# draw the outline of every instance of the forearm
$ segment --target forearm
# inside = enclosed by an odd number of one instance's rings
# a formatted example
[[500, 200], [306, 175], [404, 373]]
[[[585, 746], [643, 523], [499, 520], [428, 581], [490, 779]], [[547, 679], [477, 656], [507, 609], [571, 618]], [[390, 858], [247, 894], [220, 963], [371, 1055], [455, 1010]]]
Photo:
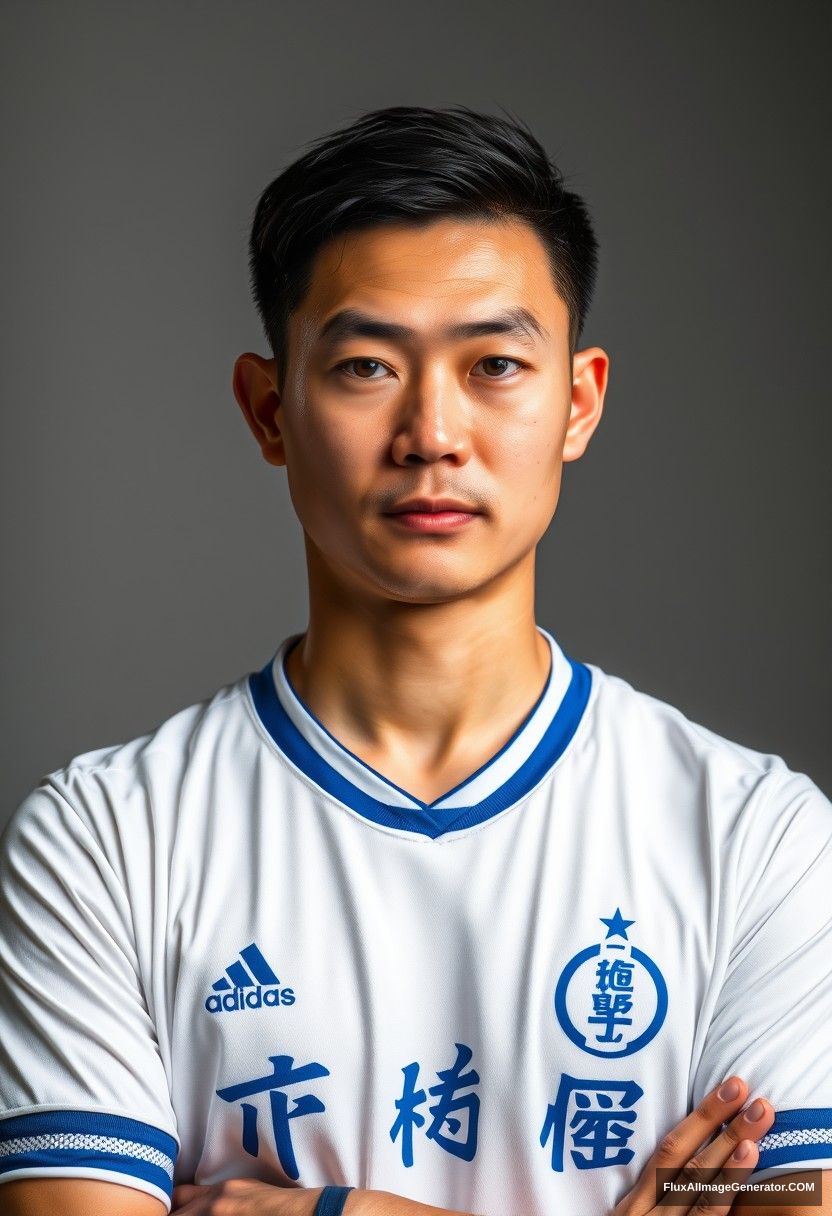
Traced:
[[472, 1213], [431, 1206], [387, 1192], [362, 1190], [358, 1190], [351, 1193], [344, 1210], [344, 1216], [473, 1216]]

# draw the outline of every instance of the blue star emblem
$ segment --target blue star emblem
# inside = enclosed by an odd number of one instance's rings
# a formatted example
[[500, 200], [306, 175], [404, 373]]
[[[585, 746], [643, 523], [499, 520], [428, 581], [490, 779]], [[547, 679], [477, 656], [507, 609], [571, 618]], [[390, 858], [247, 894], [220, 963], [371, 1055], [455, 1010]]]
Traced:
[[623, 918], [619, 908], [616, 908], [615, 915], [611, 918], [598, 918], [608, 927], [605, 941], [613, 936], [620, 936], [629, 941], [626, 930], [628, 926], [632, 925], [636, 921]]

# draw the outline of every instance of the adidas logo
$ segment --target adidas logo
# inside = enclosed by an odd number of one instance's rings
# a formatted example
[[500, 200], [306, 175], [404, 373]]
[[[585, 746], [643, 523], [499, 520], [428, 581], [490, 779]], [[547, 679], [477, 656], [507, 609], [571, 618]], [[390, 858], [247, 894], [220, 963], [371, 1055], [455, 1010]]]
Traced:
[[279, 980], [254, 941], [240, 952], [240, 959], [235, 961], [226, 969], [226, 973], [212, 984], [213, 992], [206, 998], [205, 1007], [211, 1014], [294, 1004], [296, 997], [293, 989], [289, 987], [281, 988]]

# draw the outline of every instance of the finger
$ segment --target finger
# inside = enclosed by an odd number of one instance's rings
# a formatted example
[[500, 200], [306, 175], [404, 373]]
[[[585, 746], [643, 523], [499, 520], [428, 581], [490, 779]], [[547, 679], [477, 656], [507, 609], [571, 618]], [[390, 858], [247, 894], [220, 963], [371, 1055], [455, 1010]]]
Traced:
[[746, 1083], [740, 1077], [732, 1076], [721, 1086], [709, 1092], [695, 1109], [669, 1131], [662, 1139], [648, 1163], [658, 1168], [678, 1168], [687, 1163], [707, 1139], [740, 1110], [747, 1093]]
[[[763, 1136], [774, 1121], [774, 1108], [765, 1099], [756, 1099], [749, 1106], [736, 1115], [712, 1143], [692, 1156], [681, 1169], [674, 1181], [679, 1195], [679, 1206], [666, 1200], [667, 1216], [679, 1216], [692, 1210], [699, 1216], [706, 1216], [725, 1210], [725, 1203], [720, 1200], [720, 1194], [727, 1197], [728, 1208], [736, 1198], [736, 1193], [724, 1189], [720, 1192], [717, 1188], [744, 1181], [749, 1177], [756, 1165], [759, 1155], [756, 1140]], [[715, 1181], [716, 1187], [705, 1196], [699, 1197], [696, 1189], [699, 1185]]]
[[[747, 1094], [747, 1084], [738, 1076], [731, 1076], [720, 1086], [709, 1092], [699, 1105], [665, 1135], [646, 1164], [633, 1190], [629, 1193], [631, 1198], [648, 1202], [648, 1209], [655, 1205], [656, 1169], [678, 1170], [684, 1166], [706, 1140], [740, 1109]], [[728, 1087], [734, 1082], [733, 1090]]]
[[[757, 1167], [759, 1159], [759, 1147], [755, 1140], [749, 1139], [740, 1140], [731, 1156], [727, 1160], [724, 1168], [720, 1172], [717, 1179], [720, 1182], [745, 1183]], [[736, 1193], [726, 1192], [733, 1202], [737, 1197]]]
[[180, 1207], [171, 1208], [171, 1216], [207, 1216], [210, 1210], [211, 1196], [200, 1195], [193, 1198]]
[[694, 1155], [683, 1169], [685, 1173], [695, 1174], [703, 1180], [710, 1181], [725, 1164], [741, 1143], [748, 1141], [756, 1142], [768, 1131], [775, 1119], [774, 1107], [765, 1099], [757, 1098], [732, 1119], [710, 1144]]
[[[727, 1160], [724, 1167], [708, 1180], [714, 1185], [708, 1192], [692, 1189], [680, 1194], [680, 1205], [662, 1204], [663, 1216], [728, 1216], [737, 1197], [737, 1191], [728, 1187], [736, 1187], [746, 1181], [757, 1167], [759, 1152], [757, 1144], [751, 1139], [741, 1141]], [[681, 1179], [677, 1179], [674, 1185], [678, 1185]]]
[[196, 1199], [201, 1197], [210, 1190], [210, 1187], [204, 1185], [186, 1184], [179, 1184], [173, 1188], [172, 1197], [172, 1207], [171, 1212], [176, 1213], [187, 1204]]
[[[729, 1185], [744, 1182], [757, 1167], [758, 1154], [757, 1145], [752, 1141], [742, 1141], [742, 1157], [731, 1154], [722, 1170], [711, 1170], [712, 1177], [690, 1176], [687, 1170], [683, 1170], [678, 1177], [657, 1179], [653, 1203], [662, 1203], [662, 1216], [727, 1216], [736, 1197], [736, 1190], [729, 1189]], [[709, 1182], [713, 1183], [713, 1190], [701, 1189]], [[670, 1191], [664, 1187], [674, 1187]]]

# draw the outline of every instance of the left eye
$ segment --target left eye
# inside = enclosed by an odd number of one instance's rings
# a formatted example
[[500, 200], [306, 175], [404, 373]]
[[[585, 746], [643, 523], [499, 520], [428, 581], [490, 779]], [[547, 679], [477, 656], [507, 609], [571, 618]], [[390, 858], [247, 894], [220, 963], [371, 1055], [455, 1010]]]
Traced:
[[[492, 364], [513, 364], [518, 368], [524, 366], [519, 361], [503, 356], [490, 356], [480, 360], [481, 364], [491, 363]], [[497, 376], [487, 376], [487, 378], [499, 379], [500, 378], [510, 378], [506, 376], [499, 375]]]

